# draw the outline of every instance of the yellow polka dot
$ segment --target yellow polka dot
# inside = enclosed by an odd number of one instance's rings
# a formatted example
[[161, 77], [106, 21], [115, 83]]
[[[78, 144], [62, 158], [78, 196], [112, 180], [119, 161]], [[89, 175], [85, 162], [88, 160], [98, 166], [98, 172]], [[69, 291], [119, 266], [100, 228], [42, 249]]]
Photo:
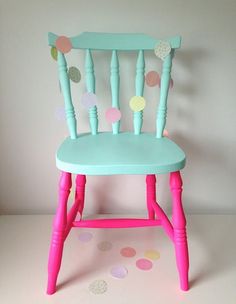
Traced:
[[58, 53], [56, 47], [51, 47], [51, 56], [54, 60], [58, 61], [57, 60]]
[[135, 112], [137, 112], [142, 111], [145, 107], [146, 103], [145, 99], [141, 96], [133, 96], [131, 99], [129, 104], [131, 109]]
[[154, 250], [147, 250], [144, 255], [145, 255], [145, 257], [150, 259], [152, 260], [156, 260], [160, 258], [160, 253], [158, 251]]

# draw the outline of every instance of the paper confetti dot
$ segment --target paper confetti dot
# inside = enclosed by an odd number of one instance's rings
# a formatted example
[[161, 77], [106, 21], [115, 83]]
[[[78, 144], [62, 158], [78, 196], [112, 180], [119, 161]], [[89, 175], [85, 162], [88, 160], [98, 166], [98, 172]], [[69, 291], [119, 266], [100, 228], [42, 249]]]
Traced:
[[146, 103], [145, 99], [141, 96], [133, 96], [131, 99], [129, 104], [131, 109], [135, 112], [138, 112], [144, 109], [146, 104]]
[[125, 266], [119, 265], [121, 266], [116, 266], [112, 267], [110, 272], [113, 277], [117, 278], [122, 279], [126, 277], [128, 273], [128, 271]]
[[142, 269], [140, 270], [144, 270], [146, 271], [151, 269], [153, 265], [151, 261], [147, 259], [142, 258], [142, 259], [137, 260], [136, 263], [137, 268]]
[[58, 61], [57, 60], [58, 53], [56, 47], [51, 47], [51, 56], [54, 60]]
[[105, 241], [98, 243], [98, 244], [97, 246], [99, 250], [103, 251], [107, 251], [111, 250], [112, 246], [112, 245], [111, 243], [107, 241]]
[[62, 53], [68, 53], [72, 48], [72, 46], [71, 42], [69, 38], [65, 36], [61, 36], [57, 38], [55, 43], [57, 50], [58, 50]]
[[64, 121], [66, 120], [66, 116], [64, 106], [59, 106], [61, 107], [57, 107], [55, 111], [55, 118], [59, 121]]
[[84, 107], [89, 110], [90, 108], [94, 107], [97, 103], [97, 97], [94, 93], [90, 92], [87, 92], [83, 94], [81, 98], [81, 102]]
[[80, 233], [78, 238], [81, 242], [85, 242], [85, 243], [90, 241], [93, 237], [92, 233], [88, 232], [84, 232]]
[[119, 109], [113, 107], [111, 108], [110, 108], [106, 111], [105, 116], [108, 122], [110, 123], [114, 123], [120, 120], [121, 118], [121, 113]]
[[171, 47], [168, 41], [159, 41], [159, 42], [156, 46], [154, 50], [155, 55], [161, 59], [164, 60], [167, 55], [171, 52]]
[[136, 250], [134, 248], [130, 247], [125, 247], [121, 249], [120, 254], [125, 257], [134, 257], [136, 254]]
[[71, 80], [76, 83], [80, 82], [81, 78], [81, 74], [78, 68], [77, 68], [73, 66], [71, 67], [70, 67], [68, 71], [68, 75], [70, 79]]
[[108, 287], [106, 281], [102, 280], [96, 280], [90, 284], [89, 287], [89, 291], [93, 293], [94, 294], [102, 294], [106, 292]]
[[154, 250], [147, 250], [144, 255], [145, 255], [145, 257], [151, 260], [156, 260], [160, 258], [160, 253], [158, 251]]
[[169, 137], [169, 132], [165, 129], [164, 128], [163, 135], [165, 137]]
[[147, 73], [145, 78], [146, 82], [146, 84], [150, 87], [151, 87], [155, 86], [160, 85], [160, 78], [159, 74], [155, 71], [151, 71]]

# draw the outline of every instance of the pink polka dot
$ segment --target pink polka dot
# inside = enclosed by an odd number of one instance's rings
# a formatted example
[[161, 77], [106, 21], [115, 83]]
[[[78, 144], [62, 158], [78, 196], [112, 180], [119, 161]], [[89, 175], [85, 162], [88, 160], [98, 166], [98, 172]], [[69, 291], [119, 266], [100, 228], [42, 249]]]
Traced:
[[120, 254], [125, 257], [134, 257], [136, 254], [136, 250], [134, 248], [130, 247], [125, 247], [121, 249]]
[[158, 85], [160, 85], [160, 79], [159, 74], [155, 71], [151, 71], [147, 73], [145, 78], [146, 82], [147, 85], [151, 87]]
[[121, 118], [121, 113], [119, 109], [115, 108], [109, 108], [106, 112], [105, 114], [106, 118], [109, 123], [114, 123], [120, 120]]
[[165, 129], [164, 128], [163, 135], [165, 137], [169, 137], [169, 132]]
[[146, 271], [151, 269], [153, 265], [151, 261], [147, 259], [142, 258], [142, 259], [137, 260], [136, 263], [137, 268], [142, 269], [140, 270], [144, 270]]
[[67, 53], [72, 49], [72, 45], [70, 39], [65, 36], [61, 36], [59, 37], [58, 37], [55, 43], [57, 50], [58, 50], [63, 53]]

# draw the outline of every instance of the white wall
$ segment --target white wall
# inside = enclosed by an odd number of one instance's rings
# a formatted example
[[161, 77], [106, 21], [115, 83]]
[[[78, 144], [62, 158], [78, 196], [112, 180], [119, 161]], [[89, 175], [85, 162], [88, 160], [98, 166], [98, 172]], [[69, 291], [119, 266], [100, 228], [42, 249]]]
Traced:
[[[21, 0], [0, 0], [0, 49], [1, 57], [0, 80], [0, 156], [0, 186], [0, 213], [42, 213], [51, 212], [55, 209], [58, 172], [55, 166], [54, 155], [56, 148], [67, 133], [65, 123], [55, 119], [55, 110], [62, 105], [62, 97], [58, 89], [56, 64], [50, 57], [50, 49], [47, 45], [47, 32], [51, 31], [61, 35], [73, 36], [83, 31], [142, 32], [161, 38], [181, 34], [183, 38], [182, 49], [176, 53], [173, 69], [174, 88], [169, 97], [168, 129], [173, 139], [186, 151], [188, 162], [183, 174], [185, 183], [184, 199], [187, 212], [205, 212], [228, 213], [236, 211], [235, 196], [236, 109], [235, 102], [236, 41], [235, 37], [236, 19], [236, 1], [202, 0], [173, 0], [119, 1], [43, 0], [39, 1]], [[86, 211], [109, 212], [141, 212], [145, 207], [145, 180], [143, 176], [88, 177]], [[134, 60], [129, 63], [130, 56], [122, 55], [120, 59], [123, 93], [121, 94], [123, 105], [124, 126], [130, 130], [131, 124], [127, 102], [134, 93], [133, 80]], [[104, 102], [99, 109], [102, 116], [110, 100], [109, 82], [109, 58], [100, 53], [95, 56], [96, 70], [102, 75], [97, 84], [97, 94]], [[159, 181], [160, 201], [170, 209], [170, 199], [167, 186], [167, 177], [161, 177]], [[145, 116], [144, 130], [154, 130], [154, 111], [147, 109]], [[73, 86], [76, 110], [80, 110], [79, 97], [84, 89], [84, 82]], [[159, 90], [147, 88], [145, 97], [154, 108]], [[85, 131], [88, 126], [85, 111], [79, 115], [78, 131]], [[78, 66], [83, 71], [82, 56], [78, 59], [73, 53], [68, 63]], [[160, 65], [151, 57], [146, 70], [155, 69], [160, 70]], [[101, 130], [110, 128], [105, 121], [101, 123]]]

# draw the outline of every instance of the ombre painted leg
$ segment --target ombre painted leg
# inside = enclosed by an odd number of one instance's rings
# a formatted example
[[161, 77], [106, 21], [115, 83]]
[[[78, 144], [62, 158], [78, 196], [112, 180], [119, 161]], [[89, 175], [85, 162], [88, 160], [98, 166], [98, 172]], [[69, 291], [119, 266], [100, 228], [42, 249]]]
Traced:
[[172, 195], [173, 207], [172, 221], [174, 232], [174, 240], [176, 259], [180, 280], [180, 286], [182, 290], [187, 291], [189, 288], [188, 276], [189, 264], [188, 246], [187, 242], [186, 227], [186, 221], [182, 204], [182, 181], [181, 176], [179, 171], [170, 173], [170, 187]]
[[61, 177], [59, 183], [59, 199], [57, 211], [54, 219], [53, 226], [53, 230], [51, 243], [48, 264], [48, 275], [47, 294], [51, 294], [55, 293], [56, 289], [56, 284], [59, 271], [61, 264], [63, 249], [66, 225], [67, 223], [67, 203], [70, 192], [72, 182], [71, 181], [71, 173], [61, 172]]

